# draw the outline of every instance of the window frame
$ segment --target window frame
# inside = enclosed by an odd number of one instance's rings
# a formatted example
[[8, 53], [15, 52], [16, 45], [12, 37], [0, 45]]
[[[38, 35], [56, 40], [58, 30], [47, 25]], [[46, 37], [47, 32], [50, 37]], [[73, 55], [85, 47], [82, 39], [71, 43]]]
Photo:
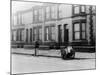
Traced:
[[[67, 10], [66, 10], [67, 6], [66, 5], [60, 5], [58, 6], [58, 13], [57, 14], [58, 14], [58, 17], [59, 19], [67, 18], [67, 15], [65, 13], [67, 13]], [[65, 10], [62, 10], [64, 8]], [[63, 13], [65, 14], [63, 15]], [[64, 12], [66, 12], [64, 13]]]
[[29, 39], [28, 34], [29, 36], [29, 31], [30, 30], [26, 29], [26, 42], [28, 42], [28, 37]]
[[[42, 39], [42, 27], [38, 27], [38, 40], [41, 41]], [[40, 37], [40, 35], [41, 35], [41, 36]]]
[[[86, 22], [81, 22], [81, 38], [82, 40], [86, 40], [86, 26]], [[83, 38], [83, 36], [82, 32], [84, 32], [85, 34], [85, 38]], [[82, 27], [83, 29], [82, 25], [84, 23], [85, 26], [83, 31]]]
[[30, 30], [30, 42], [32, 42], [32, 32], [33, 32], [31, 27]]
[[[81, 9], [81, 13], [85, 13], [86, 11], [86, 6], [85, 5], [81, 5], [80, 7]], [[84, 7], [84, 11], [83, 12], [82, 7]]]
[[[86, 40], [86, 26], [86, 22], [80, 21], [81, 22], [77, 22], [73, 23], [73, 40]], [[74, 25], [76, 24], [79, 23], [80, 29], [80, 31], [75, 31], [75, 26]], [[80, 32], [80, 39], [75, 39], [75, 32]], [[85, 30], [82, 30], [82, 23], [85, 23], [84, 26], [85, 24]], [[83, 38], [83, 33], [82, 35], [83, 31], [85, 34], [85, 38]]]
[[[75, 39], [75, 33], [79, 32], [79, 37], [81, 33], [80, 32], [81, 29], [79, 29], [79, 31], [75, 31], [75, 24], [79, 24], [79, 26], [80, 26], [80, 23], [79, 22], [73, 24], [73, 33], [74, 35], [73, 36], [74, 37], [74, 40], [80, 40], [80, 38], [79, 39]], [[80, 27], [79, 27], [80, 28]]]
[[37, 28], [35, 27], [33, 27], [33, 41], [36, 41], [37, 39]]
[[[74, 6], [74, 7], [73, 11], [74, 10], [73, 14], [75, 15], [80, 14], [80, 5]], [[75, 13], [75, 8], [79, 7], [77, 8], [79, 8], [79, 12], [77, 13]]]
[[[45, 19], [48, 20], [51, 18], [51, 7], [49, 6], [48, 5], [45, 9]], [[47, 7], [48, 9], [50, 11], [47, 11]], [[47, 17], [48, 15], [48, 19]]]
[[12, 32], [12, 41], [17, 41], [17, 32], [18, 31], [14, 30]]
[[53, 31], [52, 28], [56, 29], [55, 28], [55, 26], [50, 26], [50, 37], [51, 41], [54, 41], [56, 39], [52, 37], [55, 35], [54, 29]]
[[[37, 22], [38, 20], [38, 10], [35, 9], [34, 12], [34, 21]], [[37, 14], [35, 14], [36, 11]]]
[[39, 8], [41, 9], [38, 9], [39, 15], [38, 13], [38, 18], [41, 23], [44, 19], [44, 15], [43, 17], [44, 14], [44, 12], [43, 8]]
[[57, 6], [55, 5], [53, 6], [51, 6], [51, 19], [57, 19]]
[[[45, 29], [45, 41], [49, 41], [49, 26], [46, 26]], [[48, 33], [47, 30], [46, 29], [48, 29]]]

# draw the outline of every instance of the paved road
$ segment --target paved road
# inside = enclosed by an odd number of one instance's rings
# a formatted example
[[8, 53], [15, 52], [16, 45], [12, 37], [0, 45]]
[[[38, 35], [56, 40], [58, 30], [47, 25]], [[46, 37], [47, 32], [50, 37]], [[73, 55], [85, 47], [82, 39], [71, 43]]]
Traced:
[[95, 53], [81, 53], [77, 52], [76, 54], [76, 58], [73, 60], [62, 60], [61, 58], [47, 57], [38, 56], [38, 57], [33, 56], [29, 55], [13, 54], [12, 55], [12, 72], [13, 74], [18, 73], [29, 73], [42, 72], [59, 71], [72, 70], [87, 69], [95, 69]]

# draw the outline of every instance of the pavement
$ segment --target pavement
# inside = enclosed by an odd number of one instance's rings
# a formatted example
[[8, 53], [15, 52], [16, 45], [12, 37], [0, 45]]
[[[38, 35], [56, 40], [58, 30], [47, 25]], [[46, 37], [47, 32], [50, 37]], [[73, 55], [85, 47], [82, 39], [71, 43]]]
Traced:
[[[17, 74], [22, 75], [30, 73], [35, 73], [50, 72], [66, 71], [81, 70], [87, 70], [94, 69], [96, 68], [96, 64], [95, 53], [76, 52], [75, 57], [75, 59], [63, 60], [60, 58], [55, 58], [57, 57], [61, 57], [60, 54], [59, 50], [38, 50], [38, 55], [43, 55], [41, 56], [31, 56], [33, 55], [30, 55], [34, 53], [34, 49], [22, 49], [18, 48], [16, 49], [12, 49], [12, 62], [11, 60], [12, 64], [11, 66], [12, 70], [12, 74], [16, 74], [17, 75]], [[50, 57], [47, 57], [48, 56]]]
[[[60, 50], [53, 50], [55, 49], [47, 50], [41, 50], [37, 49], [37, 56], [50, 56], [57, 57], [61, 57]], [[28, 55], [34, 55], [35, 53], [35, 49], [30, 49], [18, 48], [12, 48], [11, 51], [13, 54], [17, 54]]]
[[[50, 49], [52, 50], [38, 50], [37, 48], [37, 56], [42, 56], [55, 57], [61, 57], [61, 53], [60, 50]], [[35, 49], [31, 49], [17, 48], [12, 48], [11, 51], [12, 54], [16, 54], [27, 55], [34, 55], [35, 53]], [[88, 53], [84, 52], [76, 52], [75, 55], [76, 58], [95, 58], [96, 56], [95, 55], [97, 54], [93, 53], [90, 53], [86, 52]]]

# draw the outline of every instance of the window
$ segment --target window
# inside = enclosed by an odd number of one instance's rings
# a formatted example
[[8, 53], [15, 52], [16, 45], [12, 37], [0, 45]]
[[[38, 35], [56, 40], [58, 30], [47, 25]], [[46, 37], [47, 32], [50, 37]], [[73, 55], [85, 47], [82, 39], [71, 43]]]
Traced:
[[92, 6], [92, 9], [93, 13], [96, 13], [96, 6]]
[[45, 28], [45, 41], [49, 41], [47, 40], [54, 41], [55, 39], [55, 27], [53, 26], [48, 26], [46, 27]]
[[35, 27], [34, 29], [34, 41], [38, 40], [37, 39], [37, 32]]
[[55, 40], [55, 27], [53, 25], [51, 28], [51, 40]]
[[45, 41], [48, 41], [49, 39], [49, 27], [46, 27], [45, 30]]
[[14, 31], [14, 41], [16, 41], [16, 31]]
[[17, 25], [19, 25], [19, 14], [17, 14]]
[[85, 6], [81, 6], [81, 12], [85, 12]]
[[81, 24], [77, 23], [75, 24], [74, 25], [74, 38], [76, 39], [80, 39], [80, 25]]
[[62, 18], [62, 8], [60, 4], [59, 9], [59, 18]]
[[33, 21], [33, 11], [28, 11], [27, 13], [23, 13], [21, 16], [21, 23], [24, 24], [31, 24]]
[[33, 41], [35, 41], [35, 31], [33, 27]]
[[89, 11], [90, 6], [88, 5], [86, 5], [86, 13], [90, 13], [90, 9]]
[[20, 41], [24, 41], [24, 30], [19, 30], [19, 39]]
[[83, 23], [81, 24], [82, 30], [82, 39], [85, 39], [86, 35], [86, 27], [85, 29], [86, 25], [85, 24], [87, 23]]
[[35, 23], [38, 19], [38, 11], [36, 9], [34, 12], [34, 17]]
[[20, 39], [18, 40], [22, 41], [22, 29], [21, 31], [20, 29], [19, 34]]
[[12, 40], [15, 41], [16, 41], [16, 31], [13, 31], [12, 34]]
[[17, 32], [16, 37], [17, 35], [16, 40], [19, 41], [20, 39], [19, 33], [20, 35], [19, 30], [17, 30], [16, 34]]
[[49, 19], [50, 17], [50, 7], [46, 7], [46, 19]]
[[14, 41], [14, 35], [12, 31], [11, 34], [11, 41]]
[[30, 42], [32, 42], [32, 28], [30, 28]]
[[39, 37], [39, 40], [42, 40], [42, 28], [39, 28], [39, 35], [38, 33]]
[[18, 19], [17, 21], [17, 16], [14, 16], [13, 19], [13, 24], [16, 25], [17, 25], [18, 21], [17, 23]]
[[17, 24], [20, 25], [21, 23], [21, 14], [19, 12], [17, 15]]
[[41, 12], [42, 12], [40, 8], [39, 10], [39, 21], [43, 20], [42, 19], [42, 15]]
[[39, 21], [43, 21], [43, 9], [39, 9]]
[[57, 7], [56, 6], [52, 6], [51, 9], [51, 17], [54, 19], [58, 18], [57, 17]]
[[83, 40], [81, 39], [86, 39], [86, 27], [85, 29], [86, 25], [85, 24], [87, 23], [75, 23], [74, 26], [74, 39], [77, 40], [81, 40], [79, 39]]
[[[68, 10], [69, 10], [70, 13], [70, 9], [69, 6], [67, 5], [62, 4], [60, 5], [59, 6], [59, 18], [62, 18], [70, 16], [66, 14], [68, 14]], [[68, 9], [68, 8], [69, 8], [69, 9]]]
[[22, 41], [24, 41], [24, 30], [22, 30]]
[[28, 42], [28, 29], [26, 29], [26, 42]]
[[79, 14], [80, 13], [80, 9], [79, 6], [75, 6], [74, 9], [74, 14]]

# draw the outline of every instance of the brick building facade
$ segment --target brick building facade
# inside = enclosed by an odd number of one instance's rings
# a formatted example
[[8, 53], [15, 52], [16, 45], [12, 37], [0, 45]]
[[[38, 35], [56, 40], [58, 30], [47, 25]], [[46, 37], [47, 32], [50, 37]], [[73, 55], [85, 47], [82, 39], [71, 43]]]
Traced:
[[71, 43], [73, 45], [93, 45], [95, 43], [96, 35], [96, 6], [84, 5], [79, 5], [61, 4], [46, 4], [39, 6], [35, 6], [31, 8], [28, 10], [16, 12], [16, 13], [12, 15], [11, 35], [12, 37], [12, 45], [19, 45], [24, 47], [26, 45], [33, 45], [36, 40], [38, 40], [39, 41], [41, 45], [49, 45], [53, 43], [57, 43], [61, 45], [65, 45], [67, 43]]

